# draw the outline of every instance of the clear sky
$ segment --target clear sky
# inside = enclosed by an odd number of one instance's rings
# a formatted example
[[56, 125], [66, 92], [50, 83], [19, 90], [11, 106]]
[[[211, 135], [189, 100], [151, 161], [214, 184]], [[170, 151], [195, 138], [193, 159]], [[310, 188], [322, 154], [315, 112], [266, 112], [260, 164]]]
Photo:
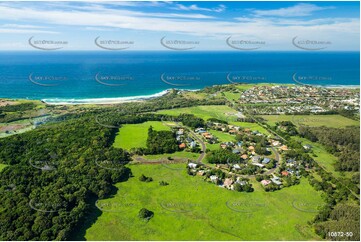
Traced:
[[165, 37], [164, 41], [173, 40], [198, 41], [197, 45], [193, 45], [195, 50], [233, 50], [230, 46], [226, 44], [226, 39], [230, 37], [234, 40], [259, 41], [264, 43], [258, 46], [260, 50], [297, 50], [291, 40], [296, 37], [300, 40], [325, 41], [329, 42], [327, 50], [354, 50], [359, 51], [360, 41], [360, 23], [359, 2], [336, 2], [332, 1], [314, 2], [300, 2], [296, 1], [286, 2], [209, 2], [202, 1], [194, 2], [183, 1], [179, 2], [121, 2], [91, 1], [89, 2], [0, 2], [0, 50], [35, 50], [29, 43], [29, 38], [40, 40], [67, 41], [61, 50], [101, 50], [95, 43], [95, 38], [99, 37], [99, 40], [109, 40], [128, 41], [133, 43], [128, 45], [128, 50], [168, 50], [160, 44], [161, 38]]

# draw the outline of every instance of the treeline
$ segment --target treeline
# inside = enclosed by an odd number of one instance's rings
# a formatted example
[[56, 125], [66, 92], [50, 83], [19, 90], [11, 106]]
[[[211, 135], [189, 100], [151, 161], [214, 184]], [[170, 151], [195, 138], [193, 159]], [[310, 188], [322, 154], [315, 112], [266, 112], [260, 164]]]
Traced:
[[335, 128], [325, 127], [303, 127], [303, 126], [299, 128], [300, 136], [307, 138], [314, 142], [318, 142], [325, 146], [325, 149], [330, 153], [338, 157], [338, 161], [335, 166], [335, 169], [339, 171], [360, 171], [360, 164], [359, 166], [360, 158], [360, 128], [358, 127]]
[[[346, 179], [342, 178], [336, 179], [331, 173], [326, 171], [316, 164], [316, 168], [315, 170], [321, 179], [316, 178], [311, 174], [308, 175], [309, 183], [318, 191], [323, 191], [322, 195], [325, 202], [325, 204], [318, 213], [313, 221], [316, 231], [321, 237], [330, 240], [360, 240], [359, 229], [359, 220], [351, 218], [350, 215], [355, 215], [359, 217], [359, 207], [355, 205], [349, 206], [350, 204], [359, 203], [359, 199], [353, 194], [359, 194], [359, 187]], [[343, 237], [337, 236], [336, 238], [327, 232], [338, 232], [336, 231], [345, 232], [352, 232], [354, 236], [350, 237], [344, 236]], [[356, 215], [355, 211], [358, 211]]]
[[111, 195], [114, 189], [113, 184], [127, 179], [131, 174], [129, 169], [123, 166], [130, 160], [129, 154], [120, 149], [111, 148], [112, 131], [98, 124], [91, 118], [81, 118], [43, 127], [23, 134], [6, 138], [0, 140], [0, 162], [11, 165], [1, 172], [0, 185], [1, 198], [0, 203], [1, 210], [0, 217], [0, 240], [71, 240], [72, 233], [80, 228], [89, 215], [96, 200]]
[[179, 149], [175, 135], [172, 131], [157, 131], [153, 130], [152, 126], [151, 126], [148, 131], [148, 136], [146, 144], [147, 144], [147, 153], [152, 154], [156, 154], [173, 153], [179, 150]]
[[25, 102], [27, 103], [23, 103], [11, 105], [0, 106], [0, 113], [3, 112], [14, 112], [30, 110], [34, 109], [37, 106], [34, 103], [30, 102]]
[[214, 164], [225, 164], [230, 163], [228, 164], [236, 163], [240, 162], [240, 156], [236, 154], [233, 153], [227, 149], [217, 149], [219, 150], [209, 151], [207, 154], [206, 158], [209, 163]]

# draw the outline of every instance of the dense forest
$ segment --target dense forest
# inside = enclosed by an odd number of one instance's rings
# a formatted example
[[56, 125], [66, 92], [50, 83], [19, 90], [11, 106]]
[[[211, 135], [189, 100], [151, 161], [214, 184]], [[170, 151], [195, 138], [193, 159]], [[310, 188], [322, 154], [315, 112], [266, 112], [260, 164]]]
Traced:
[[324, 145], [327, 151], [332, 154], [338, 157], [338, 161], [335, 166], [336, 170], [341, 171], [359, 171], [360, 167], [359, 161], [360, 155], [360, 127], [349, 127], [342, 129], [338, 128], [320, 127], [305, 127], [300, 127], [299, 131], [301, 136], [309, 139], [314, 142], [318, 142]]
[[[122, 166], [130, 160], [129, 154], [120, 149], [111, 148], [112, 131], [98, 124], [91, 117], [82, 119], [66, 121], [59, 124], [51, 125], [20, 135], [8, 137], [0, 140], [0, 161], [11, 166], [4, 169], [1, 174], [0, 229], [0, 240], [69, 240], [73, 231], [83, 223], [95, 200], [109, 196], [113, 190], [112, 184], [126, 180], [131, 175], [129, 169]], [[112, 161], [113, 169], [108, 169], [102, 165], [105, 161]]]

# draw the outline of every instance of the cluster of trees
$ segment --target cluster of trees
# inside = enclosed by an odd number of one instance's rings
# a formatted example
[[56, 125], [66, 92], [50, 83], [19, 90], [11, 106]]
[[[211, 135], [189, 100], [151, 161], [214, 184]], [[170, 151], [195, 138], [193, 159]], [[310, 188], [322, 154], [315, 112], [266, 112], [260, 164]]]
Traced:
[[[342, 203], [336, 205], [332, 210], [327, 208], [328, 212], [326, 215], [327, 220], [320, 222], [315, 225], [315, 230], [323, 239], [330, 240], [335, 240], [360, 241], [360, 220], [359, 213], [360, 215], [360, 210], [359, 206], [351, 204], [346, 203]], [[336, 235], [335, 236], [334, 232], [342, 232], [344, 236]]]
[[152, 154], [174, 153], [175, 152], [179, 150], [179, 147], [176, 140], [175, 135], [172, 131], [159, 131], [153, 130], [152, 126], [148, 129], [147, 148], [147, 153]]
[[254, 191], [254, 187], [253, 189], [252, 184], [248, 183], [248, 182], [247, 180], [246, 184], [242, 185], [241, 184], [237, 182], [233, 184], [234, 190], [240, 192], [252, 192]]
[[[359, 229], [359, 200], [351, 193], [353, 192], [359, 195], [359, 188], [350, 181], [350, 182], [345, 178], [334, 178], [331, 173], [327, 172], [316, 164], [316, 172], [322, 178], [319, 180], [310, 175], [308, 176], [309, 182], [315, 189], [323, 191], [323, 197], [326, 204], [316, 216], [313, 222], [317, 233], [322, 237], [331, 240], [360, 240]], [[349, 232], [353, 232], [353, 237], [333, 237], [327, 232], [336, 232], [334, 231]]]
[[291, 121], [279, 121], [281, 122], [277, 122], [276, 125], [277, 129], [280, 130], [281, 133], [286, 134], [292, 136], [293, 136], [298, 134], [296, 127]]
[[197, 128], [206, 126], [205, 125], [205, 121], [201, 118], [199, 118], [192, 114], [181, 114], [177, 117], [177, 121], [179, 121], [183, 123], [186, 126], [190, 127], [194, 129]]
[[225, 164], [229, 163], [230, 164], [234, 163], [238, 163], [240, 162], [240, 158], [239, 155], [233, 153], [227, 149], [217, 149], [219, 150], [209, 151], [207, 154], [206, 158], [209, 163], [214, 164]]
[[151, 211], [145, 208], [143, 208], [139, 211], [138, 216], [138, 217], [142, 219], [149, 220], [154, 216], [154, 212]]
[[360, 155], [360, 127], [348, 127], [343, 129], [339, 128], [321, 127], [300, 127], [300, 135], [313, 141], [317, 141], [325, 146], [326, 150], [332, 154], [338, 157], [338, 161], [335, 165], [335, 169], [339, 171], [359, 171], [360, 169], [359, 161]]
[[22, 103], [11, 105], [0, 106], [0, 113], [3, 112], [16, 112], [30, 110], [34, 109], [36, 107], [35, 103], [31, 102], [24, 102], [26, 103]]
[[148, 177], [143, 174], [139, 177], [139, 181], [144, 182], [149, 182], [153, 181], [153, 178], [152, 177]]
[[[95, 123], [93, 118], [85, 118], [47, 126], [19, 135], [6, 138], [0, 140], [0, 160], [4, 163], [11, 165], [1, 172], [0, 183], [0, 191], [1, 195], [0, 206], [2, 210], [0, 214], [0, 240], [70, 240], [73, 233], [81, 227], [85, 219], [89, 216], [95, 200], [108, 197], [114, 190], [113, 184], [128, 179], [131, 174], [130, 170], [122, 165], [130, 161], [129, 154], [121, 149], [111, 148], [112, 131]], [[56, 164], [55, 169], [50, 170], [44, 169], [40, 166], [32, 166], [31, 161], [36, 161], [39, 165], [43, 161], [52, 164]], [[98, 164], [107, 160], [117, 165], [114, 169], [105, 168]]]

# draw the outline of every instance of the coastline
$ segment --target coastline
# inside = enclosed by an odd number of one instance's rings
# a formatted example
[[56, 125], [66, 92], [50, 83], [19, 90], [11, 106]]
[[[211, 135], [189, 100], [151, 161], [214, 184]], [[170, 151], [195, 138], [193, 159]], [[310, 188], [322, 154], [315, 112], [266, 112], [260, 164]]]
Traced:
[[[72, 98], [54, 98], [34, 99], [31, 101], [40, 101], [48, 105], [93, 105], [91, 104], [98, 105], [108, 105], [125, 103], [134, 102], [140, 102], [149, 100], [166, 95], [172, 91], [170, 90], [176, 90], [182, 92], [193, 92], [198, 91], [203, 89], [176, 89], [168, 89], [152, 94], [147, 95], [131, 96], [123, 97], [101, 98], [82, 98], [78, 99]], [[360, 89], [360, 85], [312, 85], [315, 87], [321, 88], [340, 89], [344, 88], [345, 89]], [[281, 83], [283, 84], [275, 83], [259, 83], [255, 84], [251, 83], [240, 83], [237, 85], [251, 85], [255, 86], [260, 85], [288, 85], [303, 86], [303, 85], [292, 83]], [[14, 98], [14, 99], [6, 97], [7, 98], [0, 98], [2, 100], [14, 101], [17, 100], [32, 100], [30, 99], [24, 99]], [[305, 85], [308, 86], [313, 86], [311, 85]]]
[[49, 105], [75, 105], [96, 104], [100, 104], [104, 105], [109, 104], [117, 104], [131, 102], [139, 102], [163, 96], [169, 93], [171, 89], [168, 89], [154, 94], [137, 96], [122, 97], [110, 98], [96, 98], [74, 99], [57, 98], [45, 99], [41, 99], [41, 101]]

